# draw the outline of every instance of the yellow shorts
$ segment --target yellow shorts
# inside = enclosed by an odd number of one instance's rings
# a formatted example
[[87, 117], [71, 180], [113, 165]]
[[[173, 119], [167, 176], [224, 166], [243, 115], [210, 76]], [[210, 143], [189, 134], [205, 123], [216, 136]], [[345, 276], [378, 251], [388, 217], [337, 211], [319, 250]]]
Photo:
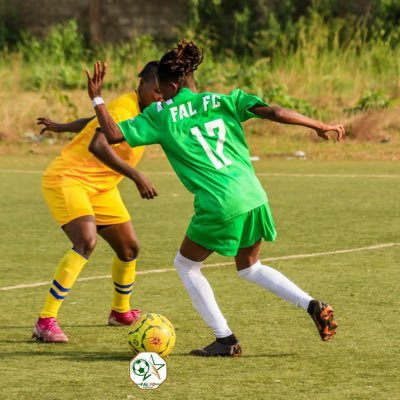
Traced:
[[82, 216], [91, 215], [95, 217], [96, 221], [96, 225], [112, 225], [126, 222], [130, 220], [130, 216], [121, 198], [117, 187], [106, 191], [99, 191], [89, 187], [82, 185], [75, 181], [68, 181], [58, 185], [50, 185], [42, 182], [42, 191], [52, 215], [60, 226], [62, 226], [75, 219]]

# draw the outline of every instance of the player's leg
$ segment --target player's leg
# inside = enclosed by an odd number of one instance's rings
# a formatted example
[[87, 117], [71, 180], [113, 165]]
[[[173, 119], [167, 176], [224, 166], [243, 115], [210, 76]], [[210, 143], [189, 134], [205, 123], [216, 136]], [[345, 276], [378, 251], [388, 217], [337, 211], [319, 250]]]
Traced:
[[112, 189], [99, 193], [92, 197], [91, 201], [96, 217], [96, 221], [99, 235], [108, 242], [108, 243], [115, 252], [115, 256], [112, 262], [112, 278], [114, 286], [111, 310], [108, 319], [109, 325], [119, 326], [120, 325], [130, 325], [133, 321], [139, 317], [140, 310], [131, 310], [130, 305], [130, 300], [134, 284], [136, 272], [136, 261], [139, 251], [139, 246], [136, 234], [132, 225], [130, 216], [123, 202], [117, 187], [112, 188]]
[[178, 273], [192, 301], [193, 306], [199, 313], [208, 326], [212, 329], [217, 340], [204, 348], [192, 350], [191, 354], [201, 356], [238, 356], [241, 352], [240, 346], [235, 336], [234, 336], [217, 304], [213, 291], [208, 281], [201, 271], [203, 261], [210, 255], [213, 251], [202, 246], [185, 236], [180, 249], [175, 258], [174, 263]]
[[[243, 228], [242, 246], [239, 250], [235, 258], [236, 265], [239, 276], [264, 288], [270, 291], [289, 302], [308, 311], [316, 325], [322, 340], [329, 340], [334, 336], [337, 324], [334, 320], [333, 314], [333, 310], [331, 306], [314, 299], [277, 270], [262, 264], [259, 258], [259, 254], [261, 242], [261, 236], [267, 240], [274, 240], [275, 237], [272, 217], [270, 214], [269, 207], [262, 207], [252, 211]], [[249, 246], [244, 246], [249, 243], [254, 243]]]
[[58, 313], [62, 304], [86, 263], [88, 258], [95, 247], [96, 239], [96, 228], [94, 216], [82, 216], [66, 224], [63, 228], [73, 245], [72, 249], [68, 251], [60, 261], [55, 271], [50, 289], [38, 319], [33, 336], [46, 342], [65, 342], [69, 340], [58, 326], [57, 321]]
[[72, 249], [68, 251], [60, 261], [55, 271], [50, 289], [34, 329], [33, 336], [46, 342], [67, 342], [68, 338], [59, 327], [57, 323], [57, 319], [58, 313], [63, 301], [68, 294], [94, 248], [96, 243], [96, 226], [94, 217], [87, 194], [83, 188], [78, 186], [68, 188], [62, 187], [58, 187], [43, 188], [45, 198], [55, 219], [57, 220], [72, 243]]
[[131, 310], [130, 301], [134, 286], [136, 271], [136, 261], [139, 251], [139, 245], [131, 220], [123, 223], [119, 224], [98, 227], [98, 232], [108, 243], [115, 252], [115, 256], [112, 263], [112, 278], [114, 287], [111, 310], [108, 321], [109, 325], [119, 326], [122, 325], [129, 325], [140, 316], [140, 310], [134, 309]]
[[250, 247], [239, 249], [237, 256], [235, 257], [235, 261], [239, 276], [261, 286], [277, 295], [283, 299], [297, 306], [307, 309], [309, 302], [313, 299], [311, 297], [278, 271], [268, 266], [263, 265], [259, 259], [259, 251], [261, 243], [261, 240], [259, 240]]

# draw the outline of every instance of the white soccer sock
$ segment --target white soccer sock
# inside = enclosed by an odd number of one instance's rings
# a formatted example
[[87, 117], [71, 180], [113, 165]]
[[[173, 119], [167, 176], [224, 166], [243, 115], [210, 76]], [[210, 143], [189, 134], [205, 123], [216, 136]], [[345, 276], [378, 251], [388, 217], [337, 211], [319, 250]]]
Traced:
[[245, 269], [238, 271], [238, 273], [241, 277], [262, 287], [272, 292], [287, 301], [306, 310], [310, 301], [314, 299], [306, 293], [278, 271], [268, 266], [263, 265], [258, 260], [255, 264]]
[[216, 337], [221, 338], [233, 334], [229, 327], [216, 302], [213, 291], [205, 276], [201, 273], [202, 262], [195, 262], [183, 256], [178, 252], [174, 261], [175, 266], [184, 285], [191, 298], [193, 306], [198, 312], [206, 323], [213, 331]]

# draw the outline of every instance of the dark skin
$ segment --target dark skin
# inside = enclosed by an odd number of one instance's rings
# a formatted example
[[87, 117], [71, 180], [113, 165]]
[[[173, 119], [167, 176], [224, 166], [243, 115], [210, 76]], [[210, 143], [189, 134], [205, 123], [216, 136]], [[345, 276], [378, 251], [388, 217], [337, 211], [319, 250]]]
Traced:
[[[94, 217], [90, 215], [85, 215], [69, 222], [62, 227], [67, 236], [73, 244], [73, 248], [82, 255], [87, 258], [91, 255], [96, 245], [97, 237], [97, 233], [107, 242], [114, 251], [119, 259], [123, 261], [128, 261], [137, 258], [139, 251], [139, 243], [131, 221], [128, 221], [124, 223], [105, 226], [98, 226]], [[155, 78], [146, 80], [141, 79], [137, 90], [139, 101], [141, 112], [154, 101], [160, 101], [162, 98], [159, 92], [157, 83]], [[80, 119], [71, 123], [63, 124], [59, 124], [47, 118], [41, 117], [38, 120], [38, 125], [44, 125], [41, 134], [47, 131], [60, 132], [64, 131], [73, 132], [80, 132], [94, 117]], [[153, 184], [142, 174], [137, 170], [127, 164], [128, 176], [135, 184], [140, 194], [143, 199], [152, 199], [157, 196], [157, 192]], [[107, 159], [119, 158], [103, 136], [103, 140], [96, 141], [89, 149], [93, 154], [100, 152], [107, 155]]]
[[41, 135], [47, 132], [54, 132], [58, 133], [63, 132], [70, 132], [77, 133], [81, 131], [91, 120], [95, 118], [94, 116], [87, 118], [83, 118], [64, 124], [56, 122], [46, 117], [37, 117], [37, 125], [44, 125], [40, 132]]
[[[330, 140], [330, 135], [327, 133], [336, 133], [336, 137], [337, 141], [341, 141], [345, 134], [345, 130], [343, 125], [334, 125], [326, 124], [320, 121], [309, 118], [292, 110], [274, 106], [256, 106], [249, 110], [261, 118], [284, 124], [298, 125], [313, 129], [317, 135], [325, 140]], [[103, 135], [105, 139], [108, 143], [118, 143], [125, 140], [118, 126], [111, 118], [104, 105], [98, 105], [95, 108], [102, 130], [98, 135]], [[177, 81], [165, 81], [159, 82], [159, 87], [164, 99], [170, 99], [176, 96], [183, 87], [189, 88], [192, 92], [197, 92], [197, 90], [192, 73]], [[192, 241], [185, 235], [180, 248], [180, 253], [185, 257], [193, 261], [200, 262], [204, 261], [213, 251], [202, 246]], [[238, 271], [249, 267], [259, 260], [259, 253], [261, 244], [261, 240], [259, 240], [248, 248], [240, 248], [235, 258], [235, 263]], [[102, 84], [107, 70], [107, 65], [97, 61], [94, 66], [93, 78], [89, 72], [90, 71], [86, 71], [88, 82], [88, 91], [90, 98], [101, 95]], [[108, 160], [110, 168], [117, 168], [123, 173], [126, 171], [122, 160], [116, 161], [112, 160]], [[103, 162], [107, 156], [104, 152], [100, 158]]]

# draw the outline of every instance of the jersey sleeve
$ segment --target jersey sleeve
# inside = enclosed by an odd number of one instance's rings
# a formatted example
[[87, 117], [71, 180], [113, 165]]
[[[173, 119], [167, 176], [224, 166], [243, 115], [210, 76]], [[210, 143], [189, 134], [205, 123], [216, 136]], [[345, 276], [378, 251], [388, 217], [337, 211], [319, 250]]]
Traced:
[[249, 110], [255, 106], [268, 106], [268, 104], [258, 97], [254, 95], [248, 94], [240, 89], [236, 89], [230, 93], [230, 97], [236, 109], [240, 121], [243, 122], [251, 118], [260, 118]]
[[160, 143], [161, 137], [159, 128], [155, 121], [156, 121], [156, 115], [154, 115], [155, 109], [155, 103], [146, 109], [143, 113], [133, 118], [120, 122], [119, 127], [125, 139], [131, 147]]

